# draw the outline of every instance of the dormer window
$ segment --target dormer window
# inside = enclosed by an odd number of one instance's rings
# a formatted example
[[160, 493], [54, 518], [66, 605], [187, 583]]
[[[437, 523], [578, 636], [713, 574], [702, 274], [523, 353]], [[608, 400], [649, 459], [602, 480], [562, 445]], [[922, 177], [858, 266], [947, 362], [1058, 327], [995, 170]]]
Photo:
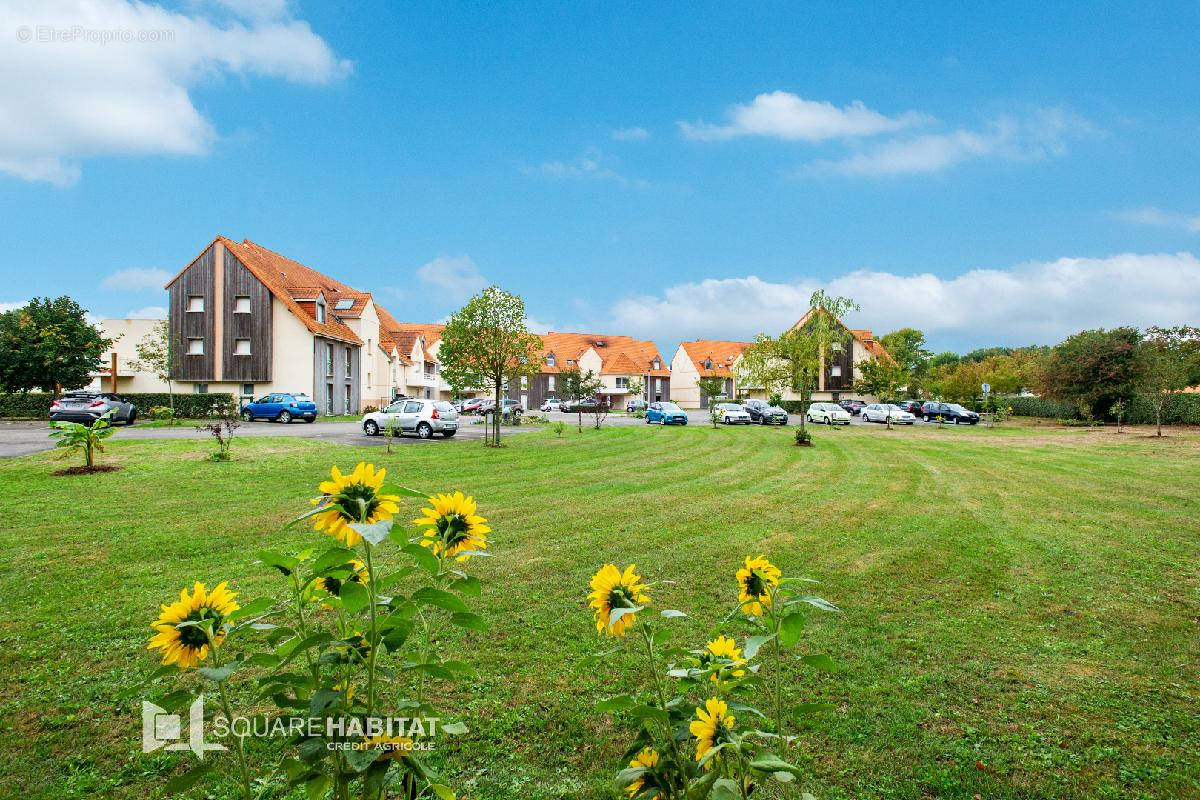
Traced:
[[319, 324], [326, 324], [326, 305], [323, 298], [318, 298], [315, 308], [316, 320]]
[[704, 365], [704, 369], [708, 370], [712, 369], [712, 362], [711, 358], [706, 358]]
[[657, 370], [661, 369], [661, 364], [659, 360], [655, 359], [652, 363], [652, 369]]
[[546, 356], [545, 361], [546, 365], [551, 367], [556, 366], [556, 358], [552, 353]]

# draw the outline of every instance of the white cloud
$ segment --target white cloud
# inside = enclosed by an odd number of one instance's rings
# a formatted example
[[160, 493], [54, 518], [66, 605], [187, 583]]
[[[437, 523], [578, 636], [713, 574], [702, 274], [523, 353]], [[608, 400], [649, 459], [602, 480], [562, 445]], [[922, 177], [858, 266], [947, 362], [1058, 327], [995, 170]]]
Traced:
[[615, 304], [609, 317], [613, 328], [631, 334], [663, 339], [724, 338], [747, 341], [759, 332], [776, 333], [787, 328], [806, 311], [812, 290], [819, 288], [856, 300], [863, 308], [846, 322], [882, 333], [909, 325], [924, 330], [933, 340], [957, 345], [1055, 343], [1080, 329], [1124, 325], [1179, 324], [1200, 319], [1200, 260], [1189, 252], [1170, 254], [1122, 254], [1101, 258], [1063, 258], [1048, 262], [1031, 262], [1004, 269], [973, 269], [950, 279], [928, 274], [904, 275], [859, 269], [825, 282], [772, 283], [753, 276], [692, 282], [669, 287], [659, 296], [631, 296]]
[[808, 100], [788, 92], [776, 91], [757, 95], [751, 103], [732, 106], [727, 113], [729, 124], [722, 125], [705, 122], [678, 122], [679, 129], [687, 138], [699, 140], [727, 140], [744, 136], [756, 136], [813, 142], [844, 138], [868, 136], [891, 132], [930, 121], [929, 117], [913, 111], [890, 117], [870, 109], [858, 100], [840, 108], [827, 101]]
[[590, 179], [611, 180], [624, 185], [644, 188], [649, 185], [645, 180], [630, 178], [620, 173], [607, 163], [611, 161], [597, 148], [589, 147], [581, 157], [571, 161], [556, 160], [544, 162], [539, 166], [538, 171], [545, 176], [558, 179]]
[[68, 185], [80, 180], [80, 160], [101, 155], [156, 154], [196, 155], [206, 152], [217, 135], [212, 125], [191, 102], [189, 88], [227, 75], [272, 77], [300, 83], [323, 84], [348, 74], [352, 64], [336, 57], [325, 41], [313, 33], [307, 22], [291, 18], [283, 1], [256, 6], [231, 0], [223, 5], [241, 10], [218, 21], [197, 11], [191, 14], [133, 0], [11, 0], [0, 5], [0, 73], [9, 77], [0, 83], [0, 171], [22, 179]]
[[108, 289], [127, 291], [162, 291], [165, 284], [171, 278], [171, 274], [164, 270], [155, 268], [131, 268], [112, 273], [104, 278], [101, 283], [102, 287]]
[[610, 135], [613, 140], [620, 141], [637, 141], [649, 139], [651, 135], [649, 131], [643, 127], [628, 127], [613, 130]]
[[5, 302], [0, 302], [0, 313], [2, 313], [21, 308], [28, 304], [28, 300], [23, 301]]
[[1037, 109], [1025, 117], [1003, 116], [995, 118], [981, 131], [963, 129], [892, 140], [842, 159], [817, 161], [803, 168], [801, 173], [830, 172], [846, 175], [871, 177], [936, 172], [969, 160], [989, 157], [1013, 161], [1029, 161], [1060, 157], [1066, 153], [1068, 140], [1094, 134], [1096, 129], [1087, 121], [1060, 109]]
[[1200, 233], [1200, 215], [1191, 215], [1167, 211], [1154, 207], [1145, 207], [1141, 208], [1125, 210], [1117, 213], [1116, 217], [1125, 221], [1139, 224], [1163, 227], [1176, 228], [1192, 233]]
[[532, 333], [543, 334], [553, 330], [555, 326], [551, 323], [544, 322], [536, 318], [526, 316], [526, 330]]
[[477, 266], [469, 256], [452, 257], [440, 256], [417, 268], [417, 276], [422, 282], [443, 292], [443, 297], [456, 301], [465, 300], [489, 285], [488, 281], [480, 273]]
[[128, 311], [126, 315], [126, 319], [140, 319], [159, 320], [168, 318], [168, 308], [160, 306], [147, 306], [140, 309]]

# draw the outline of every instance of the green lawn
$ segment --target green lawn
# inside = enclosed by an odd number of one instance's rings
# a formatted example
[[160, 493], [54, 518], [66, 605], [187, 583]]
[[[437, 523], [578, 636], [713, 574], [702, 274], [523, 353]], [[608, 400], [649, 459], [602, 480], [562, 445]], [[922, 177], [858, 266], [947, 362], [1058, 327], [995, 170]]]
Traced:
[[[455, 643], [482, 674], [477, 683], [446, 691], [444, 707], [468, 720], [473, 732], [438, 754], [449, 782], [468, 798], [610, 798], [626, 740], [620, 724], [589, 710], [598, 698], [631, 688], [627, 658], [593, 667], [580, 661], [599, 647], [584, 596], [591, 573], [604, 562], [635, 563], [648, 578], [677, 582], [655, 588], [655, 604], [689, 612], [677, 630], [697, 643], [735, 598], [733, 571], [744, 554], [767, 553], [787, 574], [812, 576], [845, 614], [814, 617], [803, 648], [831, 654], [843, 669], [835, 674], [794, 671], [794, 699], [832, 701], [838, 711], [806, 720], [798, 761], [808, 771], [800, 786], [822, 798], [1200, 797], [1200, 433], [1177, 433], [1161, 441], [1136, 433], [1035, 428], [817, 431], [815, 449], [790, 447], [792, 430], [637, 427], [554, 434], [550, 429], [510, 437], [502, 452], [471, 442], [359, 449], [302, 439], [237, 439], [232, 464], [207, 463], [208, 441], [111, 441], [105, 460], [125, 467], [121, 472], [69, 478], [50, 477], [62, 464], [43, 454], [0, 462], [0, 796], [28, 798], [148, 798], [191, 754], [139, 753], [139, 703], [115, 698], [157, 666], [144, 647], [157, 606], [193, 580], [230, 580], [246, 600], [283, 586], [251, 562], [262, 547], [293, 551], [323, 538], [305, 529], [282, 530], [334, 462], [347, 468], [363, 457], [386, 465], [396, 479], [415, 488], [472, 492], [494, 528], [494, 557], [470, 563], [485, 584], [480, 606], [492, 630]], [[231, 783], [193, 795], [231, 797]]]

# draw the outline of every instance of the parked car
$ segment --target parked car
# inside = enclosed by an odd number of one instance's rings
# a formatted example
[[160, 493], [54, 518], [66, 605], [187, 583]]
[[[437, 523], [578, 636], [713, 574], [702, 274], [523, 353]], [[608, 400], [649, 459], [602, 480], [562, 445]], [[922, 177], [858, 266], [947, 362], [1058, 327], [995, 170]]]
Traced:
[[644, 410], [647, 408], [647, 404], [645, 400], [641, 398], [635, 398], [628, 401], [626, 405], [626, 411], [629, 413], [634, 413], [635, 411]]
[[719, 403], [712, 407], [712, 413], [716, 416], [718, 420], [724, 424], [751, 424], [751, 415], [745, 411], [742, 406], [736, 403], [728, 402], [730, 403]]
[[771, 405], [763, 400], [749, 399], [742, 404], [742, 408], [750, 415], [752, 421], [761, 424], [773, 424], [786, 425], [788, 421], [788, 413], [780, 407]]
[[133, 403], [126, 401], [116, 394], [84, 390], [68, 392], [52, 402], [49, 413], [51, 421], [77, 422], [89, 426], [102, 416], [111, 412], [108, 419], [110, 423], [121, 422], [127, 425], [133, 424], [137, 416], [137, 410]]
[[646, 412], [646, 423], [660, 423], [665, 425], [674, 424], [687, 425], [689, 420], [688, 414], [675, 403], [667, 401], [650, 403]]
[[449, 402], [438, 400], [409, 398], [396, 401], [381, 410], [364, 415], [361, 423], [365, 435], [373, 436], [388, 432], [390, 423], [394, 435], [413, 434], [423, 439], [429, 439], [437, 432], [447, 439], [457, 434], [459, 414]]
[[549, 398], [540, 406], [540, 411], [544, 412], [557, 411], [561, 410], [562, 403], [563, 402], [556, 398]]
[[241, 417], [247, 422], [252, 422], [256, 419], [264, 419], [288, 424], [294, 419], [302, 419], [307, 423], [315, 422], [317, 414], [317, 406], [308, 395], [301, 393], [272, 393], [246, 403], [241, 408]]
[[866, 422], [886, 423], [890, 417], [893, 423], [910, 425], [915, 424], [916, 418], [912, 413], [904, 410], [895, 404], [885, 403], [867, 405], [861, 412], [861, 418]]
[[[523, 406], [516, 400], [508, 398], [502, 398], [502, 414], [505, 415], [513, 414], [518, 415], [523, 414], [525, 410]], [[479, 408], [478, 413], [486, 418], [495, 412], [495, 399], [485, 399]]]
[[581, 411], [585, 413], [594, 411], [598, 408], [602, 409], [606, 409], [610, 408], [610, 399], [607, 397], [600, 397], [594, 396], [587, 398], [577, 399], [566, 401], [562, 404], [561, 410], [566, 412], [575, 413]]
[[914, 415], [919, 417], [922, 413], [923, 402], [919, 400], [902, 400], [893, 404], [901, 409]]
[[839, 402], [839, 405], [853, 416], [859, 415], [861, 412], [867, 405], [864, 401], [852, 399], [844, 399]]
[[978, 414], [968, 410], [957, 404], [937, 402], [925, 402], [922, 408], [922, 415], [926, 422], [934, 421], [940, 417], [942, 421], [957, 424], [964, 423], [973, 425], [979, 422], [980, 418]]
[[473, 399], [464, 400], [460, 409], [460, 413], [465, 414], [469, 414], [478, 413], [482, 405], [485, 401], [485, 398], [477, 398]]
[[807, 420], [814, 423], [819, 422], [831, 425], [836, 424], [850, 425], [852, 415], [836, 403], [828, 402], [817, 402], [810, 405], [806, 415]]

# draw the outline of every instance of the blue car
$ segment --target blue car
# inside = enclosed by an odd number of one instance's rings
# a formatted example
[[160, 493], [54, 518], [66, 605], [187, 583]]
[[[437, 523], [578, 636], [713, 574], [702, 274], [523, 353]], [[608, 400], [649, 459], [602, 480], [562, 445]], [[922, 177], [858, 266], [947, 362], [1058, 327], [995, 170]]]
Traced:
[[688, 425], [688, 414], [673, 402], [654, 402], [649, 405], [646, 412], [646, 424], [655, 423]]
[[289, 423], [295, 419], [302, 419], [307, 423], [313, 423], [317, 415], [317, 406], [308, 395], [301, 393], [272, 393], [242, 405], [241, 416], [247, 423], [259, 418], [285, 423]]

